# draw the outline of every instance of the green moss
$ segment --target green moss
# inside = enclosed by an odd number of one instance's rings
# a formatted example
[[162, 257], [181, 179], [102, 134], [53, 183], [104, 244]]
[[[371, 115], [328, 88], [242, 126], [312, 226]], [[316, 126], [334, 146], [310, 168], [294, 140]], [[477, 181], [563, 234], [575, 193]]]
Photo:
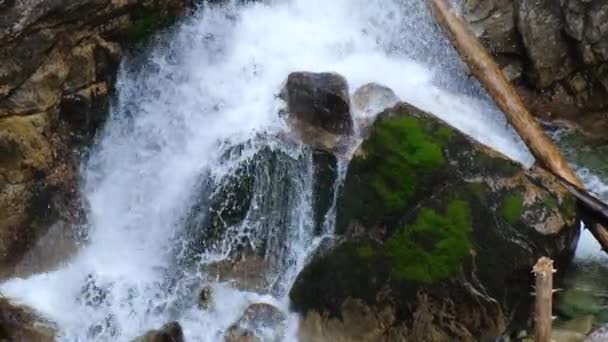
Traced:
[[517, 223], [521, 216], [524, 208], [524, 200], [522, 195], [518, 194], [509, 194], [503, 201], [500, 210], [502, 216], [508, 223], [513, 224]]
[[480, 198], [483, 196], [484, 192], [484, 184], [480, 182], [471, 182], [473, 183], [468, 183], [467, 186], [468, 190], [477, 197]]
[[398, 231], [385, 243], [385, 252], [393, 274], [399, 279], [410, 280], [426, 283], [430, 283], [450, 277], [460, 266], [464, 258], [470, 253], [471, 245], [468, 234], [472, 231], [470, 208], [467, 202], [459, 200], [454, 200], [448, 204], [444, 215], [429, 208], [424, 208], [420, 211], [414, 224]]
[[554, 196], [550, 194], [546, 196], [544, 200], [544, 205], [549, 209], [557, 209], [558, 207], [558, 203]]
[[514, 175], [521, 170], [521, 166], [516, 163], [506, 159], [499, 157], [490, 155], [484, 152], [476, 153], [475, 162], [484, 172], [506, 177], [509, 177]]
[[422, 174], [428, 173], [439, 168], [445, 164], [442, 148], [437, 138], [428, 133], [422, 126], [421, 119], [413, 117], [398, 117], [379, 122], [375, 127], [372, 136], [365, 142], [363, 147], [368, 156], [368, 163], [374, 167], [369, 183], [387, 208], [393, 210], [405, 207], [414, 196], [417, 189], [418, 177]]
[[577, 209], [576, 198], [569, 194], [567, 195], [566, 195], [562, 202], [561, 209], [562, 214], [568, 218], [573, 218], [577, 216]]
[[454, 130], [450, 127], [444, 125], [444, 126], [439, 127], [436, 132], [436, 136], [444, 143], [449, 143], [452, 139], [454, 135]]
[[163, 16], [160, 12], [146, 11], [145, 12], [141, 12], [139, 16], [133, 20], [133, 24], [129, 29], [126, 34], [129, 40], [134, 42], [138, 42], [147, 39], [150, 35], [164, 27], [168, 25], [171, 20], [168, 16]]
[[364, 245], [358, 247], [357, 250], [357, 254], [360, 258], [365, 259], [369, 259], [374, 257], [376, 253], [375, 252], [373, 248], [368, 244], [364, 244]]

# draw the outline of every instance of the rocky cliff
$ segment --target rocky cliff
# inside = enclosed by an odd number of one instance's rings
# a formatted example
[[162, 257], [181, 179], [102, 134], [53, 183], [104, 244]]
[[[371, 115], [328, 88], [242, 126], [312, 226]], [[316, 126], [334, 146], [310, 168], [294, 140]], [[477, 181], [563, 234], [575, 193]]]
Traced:
[[608, 127], [608, 28], [608, 2], [601, 0], [565, 0], [561, 1], [547, 0], [467, 0], [463, 2], [464, 15], [476, 34], [504, 67], [505, 73], [521, 87], [522, 93], [538, 116], [548, 119], [564, 119], [581, 128], [588, 134], [605, 141], [605, 132]]
[[13, 272], [14, 266], [50, 225], [58, 221], [76, 222], [83, 215], [78, 199], [76, 170], [82, 149], [87, 145], [106, 116], [123, 45], [143, 39], [155, 30], [171, 22], [187, 8], [188, 0], [36, 0], [18, 1], [0, 1], [0, 218], [0, 278]]

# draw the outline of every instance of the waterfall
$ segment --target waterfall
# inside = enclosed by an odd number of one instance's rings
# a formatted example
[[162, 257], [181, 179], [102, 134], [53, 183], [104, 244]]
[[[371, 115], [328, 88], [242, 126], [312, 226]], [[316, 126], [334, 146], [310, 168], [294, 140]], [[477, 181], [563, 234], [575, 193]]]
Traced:
[[[58, 269], [23, 279], [12, 279], [1, 285], [0, 292], [35, 308], [58, 325], [62, 341], [128, 341], [173, 319], [182, 324], [187, 341], [219, 341], [225, 330], [237, 320], [249, 303], [266, 302], [288, 312], [288, 287], [322, 238], [332, 234], [334, 210], [329, 209], [321, 232], [315, 230], [312, 218], [313, 151], [297, 143], [284, 141], [288, 129], [278, 113], [285, 105], [276, 96], [290, 71], [335, 71], [347, 77], [352, 91], [368, 82], [377, 82], [392, 88], [402, 99], [431, 112], [480, 141], [529, 166], [532, 157], [474, 81], [461, 71], [462, 65], [429, 16], [423, 2], [388, 0], [276, 0], [201, 7], [193, 16], [162, 36], [150, 49], [123, 62], [117, 84], [117, 98], [108, 121], [82, 167], [82, 193], [89, 205], [88, 222], [80, 252]], [[254, 179], [252, 203], [243, 221], [230, 227], [214, 248], [198, 250], [200, 243], [192, 235], [203, 230], [208, 200], [239, 169], [253, 162], [265, 150], [284, 156], [277, 167], [259, 167], [250, 174]], [[236, 289], [211, 278], [198, 265], [220, 260], [230, 252], [234, 241], [265, 248], [265, 257], [272, 260], [272, 291], [260, 293]], [[204, 312], [195, 305], [196, 289], [210, 281], [215, 302], [213, 308]], [[290, 316], [286, 339], [294, 340], [298, 317]], [[338, 163], [337, 187], [346, 168], [346, 160]]]

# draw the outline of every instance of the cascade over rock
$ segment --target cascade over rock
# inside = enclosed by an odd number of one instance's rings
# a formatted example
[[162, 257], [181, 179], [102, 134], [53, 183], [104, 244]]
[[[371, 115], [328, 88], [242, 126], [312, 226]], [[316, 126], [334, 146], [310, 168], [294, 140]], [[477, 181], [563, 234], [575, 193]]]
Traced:
[[301, 155], [295, 156], [270, 147], [264, 147], [251, 156], [244, 156], [245, 146], [239, 146], [226, 153], [226, 158], [242, 160], [235, 169], [217, 182], [209, 182], [201, 193], [197, 204], [192, 207], [187, 224], [187, 232], [192, 239], [187, 248], [187, 256], [180, 261], [190, 265], [201, 252], [213, 252], [228, 256], [224, 259], [203, 264], [200, 268], [211, 279], [229, 283], [238, 289], [261, 292], [269, 291], [280, 272], [286, 265], [281, 255], [288, 254], [290, 229], [293, 225], [289, 208], [294, 207], [302, 194], [299, 183], [304, 179], [311, 177], [312, 213], [315, 234], [323, 233], [327, 215], [334, 201], [338, 162], [336, 157], [331, 153], [306, 147]]
[[158, 1], [138, 0], [134, 1], [86, 0], [60, 1], [56, 0], [28, 1], [3, 1], [0, 5], [0, 109], [0, 218], [0, 279], [12, 273], [14, 266], [54, 222], [61, 220], [73, 223], [82, 219], [82, 207], [78, 202], [77, 169], [82, 148], [89, 143], [106, 116], [116, 71], [121, 55], [121, 44], [140, 40], [170, 21], [185, 9], [188, 1], [182, 0]]
[[[539, 256], [549, 256], [564, 266], [572, 257], [579, 233], [574, 199], [550, 176], [538, 169], [527, 170], [452, 128], [438, 119], [407, 104], [402, 103], [382, 113], [351, 161], [338, 202], [336, 231], [341, 237], [334, 247], [318, 253], [298, 277], [290, 294], [294, 308], [305, 315], [302, 332], [306, 340], [337, 335], [352, 340], [374, 341], [385, 340], [469, 341], [496, 338], [527, 317], [530, 288], [530, 270]], [[365, 326], [370, 335], [361, 339], [356, 339], [357, 326]]]

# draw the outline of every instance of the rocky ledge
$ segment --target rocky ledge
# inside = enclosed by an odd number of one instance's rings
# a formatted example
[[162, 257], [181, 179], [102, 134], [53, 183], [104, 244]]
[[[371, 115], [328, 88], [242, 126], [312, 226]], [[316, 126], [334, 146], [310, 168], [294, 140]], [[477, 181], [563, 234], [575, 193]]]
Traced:
[[77, 222], [82, 215], [78, 199], [76, 171], [82, 148], [87, 145], [106, 116], [110, 97], [113, 90], [115, 74], [121, 57], [121, 44], [141, 40], [158, 28], [169, 23], [187, 8], [188, 0], [139, 0], [127, 1], [105, 0], [37, 0], [15, 1], [0, 1], [0, 119], [0, 235], [0, 278], [13, 274], [15, 265], [53, 223], [60, 221]]
[[608, 2], [601, 0], [465, 0], [463, 4], [463, 12], [475, 33], [503, 66], [508, 77], [521, 86], [522, 94], [536, 114], [546, 119], [557, 120], [580, 129], [596, 139], [607, 142], [605, 133], [608, 128], [608, 24]]

